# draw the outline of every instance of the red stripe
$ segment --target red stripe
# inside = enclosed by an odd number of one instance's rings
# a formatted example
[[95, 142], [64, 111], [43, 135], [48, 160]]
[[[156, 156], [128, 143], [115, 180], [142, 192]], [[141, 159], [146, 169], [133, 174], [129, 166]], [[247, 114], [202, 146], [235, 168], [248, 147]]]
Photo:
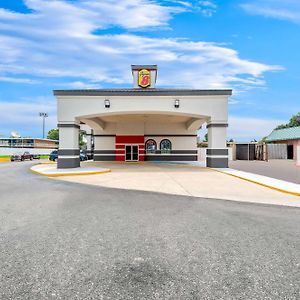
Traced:
[[135, 144], [133, 143], [142, 144], [144, 143], [144, 137], [143, 135], [139, 136], [129, 135], [131, 136], [116, 136], [115, 141], [118, 144], [125, 144], [130, 143]]
[[125, 145], [123, 144], [121, 145], [115, 145], [116, 149], [124, 149], [125, 147]]
[[125, 150], [124, 149], [122, 150], [115, 150], [116, 155], [124, 155], [125, 151], [124, 153]]

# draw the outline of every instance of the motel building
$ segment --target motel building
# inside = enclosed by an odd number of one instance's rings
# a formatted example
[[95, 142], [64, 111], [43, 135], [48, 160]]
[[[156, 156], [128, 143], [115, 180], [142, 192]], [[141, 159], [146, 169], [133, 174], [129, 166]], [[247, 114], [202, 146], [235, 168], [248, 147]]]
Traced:
[[132, 65], [133, 88], [115, 89], [61, 90], [55, 90], [53, 94], [57, 97], [59, 138], [58, 168], [75, 168], [80, 166], [79, 151], [79, 130], [83, 128], [88, 134], [87, 149], [88, 153], [93, 155], [94, 161], [121, 161], [125, 162], [142, 161], [197, 161], [199, 156], [197, 145], [197, 131], [206, 122], [208, 133], [208, 147], [206, 151], [206, 166], [219, 168], [228, 167], [228, 150], [226, 146], [226, 134], [228, 123], [228, 99], [233, 90], [208, 90], [156, 88], [157, 70], [157, 65]]

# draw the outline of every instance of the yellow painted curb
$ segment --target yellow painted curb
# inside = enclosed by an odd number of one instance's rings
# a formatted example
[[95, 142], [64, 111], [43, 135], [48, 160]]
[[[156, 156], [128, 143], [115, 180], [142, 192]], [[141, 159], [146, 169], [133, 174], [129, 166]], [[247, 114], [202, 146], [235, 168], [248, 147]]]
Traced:
[[284, 193], [296, 196], [300, 196], [300, 193], [294, 192], [292, 192], [278, 188], [265, 184], [249, 179], [236, 175], [235, 175], [218, 170], [214, 169], [211, 169], [217, 172], [219, 172], [223, 174], [229, 175], [236, 178], [244, 180], [249, 182], [254, 183], [258, 185], [266, 187], [270, 189], [278, 191]]
[[10, 158], [0, 158], [0, 162], [9, 162], [10, 160]]
[[48, 162], [39, 162], [39, 164], [45, 165], [49, 164], [49, 165], [53, 164], [57, 164], [57, 162], [49, 161], [50, 162], [46, 161]]
[[30, 168], [31, 171], [36, 174], [48, 177], [52, 177], [69, 176], [74, 176], [87, 175], [91, 175], [107, 173], [111, 172], [111, 170], [110, 169], [101, 171], [89, 171], [84, 173], [80, 172], [66, 173], [59, 173], [47, 174], [34, 170]]

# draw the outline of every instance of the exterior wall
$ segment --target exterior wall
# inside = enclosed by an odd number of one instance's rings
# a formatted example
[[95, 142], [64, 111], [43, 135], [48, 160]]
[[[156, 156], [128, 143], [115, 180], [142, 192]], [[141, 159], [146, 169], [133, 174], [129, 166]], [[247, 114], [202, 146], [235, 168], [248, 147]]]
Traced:
[[138, 160], [140, 161], [144, 161], [144, 153], [145, 155], [144, 146], [144, 136], [142, 135], [118, 135], [115, 137], [116, 153], [116, 160], [119, 161], [125, 161], [125, 148], [127, 144], [133, 145], [137, 145], [139, 154]]
[[6, 147], [0, 147], [0, 156], [9, 156], [19, 152], [24, 152], [26, 151], [30, 153], [31, 154], [45, 155], [49, 155], [52, 151], [57, 150], [56, 148], [51, 148], [53, 149], [47, 148], [26, 148], [20, 147], [22, 148], [12, 147], [14, 148]]
[[278, 144], [282, 144], [293, 145], [293, 157], [294, 155], [293, 159], [296, 160], [297, 160], [298, 156], [297, 158], [297, 146], [300, 146], [300, 139], [298, 140], [291, 140], [275, 141], [271, 143]]
[[58, 141], [50, 140], [46, 139], [24, 138], [25, 139], [19, 138], [6, 138], [8, 139], [3, 138], [5, 139], [0, 139], [0, 147], [5, 147], [10, 148], [8, 147], [27, 148], [43, 148], [41, 149], [48, 148], [50, 149], [57, 148], [58, 144]]
[[[206, 161], [207, 155], [207, 148], [200, 148], [196, 149], [198, 150], [198, 161]], [[234, 149], [231, 147], [226, 148], [228, 149], [228, 160], [230, 161], [234, 160]]]
[[[124, 159], [124, 147], [127, 142], [126, 138], [120, 143], [116, 143], [118, 137], [123, 138], [127, 136], [143, 137], [143, 144], [149, 137], [156, 141], [159, 150], [154, 154], [145, 154], [145, 160], [198, 160], [196, 127], [207, 121], [209, 128], [209, 148], [207, 154], [207, 165], [213, 167], [226, 167], [228, 163], [228, 151], [226, 147], [226, 131], [228, 115], [228, 94], [213, 94], [183, 95], [177, 96], [175, 90], [174, 95], [162, 95], [135, 93], [131, 95], [112, 95], [108, 97], [95, 95], [58, 95], [58, 124], [77, 124], [81, 121], [89, 125], [94, 131], [94, 160], [105, 160]], [[127, 120], [126, 122], [109, 122], [110, 117], [129, 115], [154, 115], [167, 116], [162, 122], [136, 122]], [[170, 140], [172, 144], [172, 151], [166, 154], [160, 153], [159, 148], [160, 141], [165, 138]], [[60, 149], [74, 144], [74, 132], [62, 135]], [[188, 121], [180, 123], [172, 122], [172, 116], [186, 117]], [[175, 98], [181, 102], [178, 108], [174, 106]], [[104, 102], [108, 98], [110, 102], [110, 107], [105, 107]], [[143, 151], [141, 142], [139, 151]]]
[[58, 122], [74, 122], [75, 119], [112, 114], [145, 113], [150, 113], [185, 114], [197, 117], [202, 116], [212, 122], [227, 123], [228, 117], [228, 96], [224, 96], [220, 95], [216, 96], [180, 96], [180, 108], [174, 108], [174, 96], [146, 96], [141, 95], [137, 96], [110, 96], [109, 99], [111, 104], [111, 108], [104, 108], [104, 100], [108, 97], [98, 96], [57, 96], [58, 102]]
[[[107, 125], [100, 135], [94, 134], [94, 159], [98, 161], [107, 161], [112, 160], [125, 161], [125, 144], [135, 144], [139, 146], [139, 161], [148, 160], [197, 160], [197, 138], [196, 131], [188, 131], [182, 123], [172, 123], [174, 124], [143, 122], [120, 122], [116, 123], [107, 123]], [[165, 154], [160, 152], [160, 144], [163, 139], [170, 139], [172, 146], [172, 152]], [[154, 139], [157, 145], [157, 149], [156, 153], [145, 153], [145, 142], [149, 139]]]
[[57, 142], [53, 141], [45, 140], [34, 139], [34, 148], [52, 148], [50, 149], [57, 147]]
[[116, 159], [115, 144], [115, 134], [109, 135], [104, 134], [106, 135], [94, 135], [94, 160], [97, 161], [111, 161]]

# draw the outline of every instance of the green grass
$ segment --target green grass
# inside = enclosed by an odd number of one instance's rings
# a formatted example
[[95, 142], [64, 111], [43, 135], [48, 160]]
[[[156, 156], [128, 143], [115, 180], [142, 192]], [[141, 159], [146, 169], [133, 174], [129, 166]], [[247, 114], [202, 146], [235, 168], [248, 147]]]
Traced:
[[0, 155], [0, 158], [10, 158], [10, 156], [8, 155]]

